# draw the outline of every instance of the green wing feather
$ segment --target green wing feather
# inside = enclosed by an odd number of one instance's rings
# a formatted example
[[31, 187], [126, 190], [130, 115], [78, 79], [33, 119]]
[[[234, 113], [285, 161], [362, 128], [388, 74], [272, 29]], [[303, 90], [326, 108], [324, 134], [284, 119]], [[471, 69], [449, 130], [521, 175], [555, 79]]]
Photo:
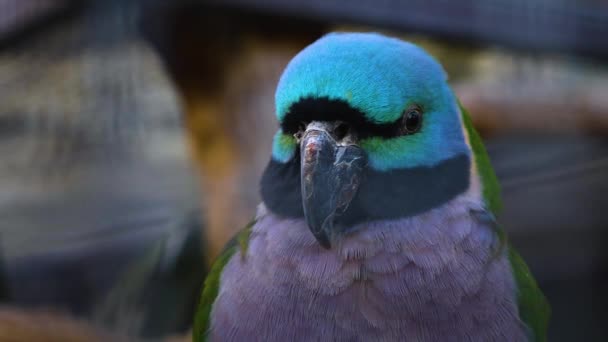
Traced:
[[518, 286], [518, 302], [520, 318], [525, 322], [533, 334], [533, 341], [538, 342], [542, 342], [546, 341], [547, 328], [551, 312], [549, 304], [544, 295], [539, 288], [528, 267], [522, 258], [513, 248], [509, 248], [509, 257], [516, 282]]
[[[508, 256], [511, 264], [512, 270], [517, 286], [518, 306], [520, 317], [527, 325], [533, 334], [532, 340], [536, 342], [546, 341], [546, 335], [548, 323], [550, 316], [550, 307], [545, 297], [539, 288], [528, 267], [522, 258], [512, 247], [508, 247]], [[496, 216], [500, 210], [502, 205], [500, 197], [500, 187], [481, 138], [473, 127], [472, 122], [468, 113], [464, 107], [460, 105], [464, 125], [467, 131], [469, 137], [469, 141], [474, 155], [481, 181], [484, 199], [490, 211]], [[499, 229], [498, 232], [500, 241], [506, 243], [506, 236], [503, 231]]]
[[193, 337], [193, 342], [202, 342], [206, 340], [210, 322], [210, 316], [214, 302], [219, 292], [221, 276], [224, 268], [237, 251], [240, 251], [242, 256], [246, 254], [252, 227], [255, 223], [255, 219], [243, 229], [227, 244], [222, 252], [215, 261], [204, 283], [202, 293], [194, 320]]
[[468, 134], [469, 140], [477, 166], [481, 181], [484, 199], [490, 211], [496, 216], [502, 208], [501, 196], [500, 191], [500, 186], [481, 138], [473, 126], [470, 116], [464, 107], [460, 104], [463, 122]]

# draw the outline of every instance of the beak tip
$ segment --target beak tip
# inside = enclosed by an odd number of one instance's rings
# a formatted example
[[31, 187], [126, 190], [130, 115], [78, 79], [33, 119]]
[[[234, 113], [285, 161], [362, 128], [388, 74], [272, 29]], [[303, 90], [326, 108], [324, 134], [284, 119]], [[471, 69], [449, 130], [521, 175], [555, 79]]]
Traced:
[[[324, 227], [322, 228], [317, 230], [315, 229], [311, 229], [312, 234], [319, 245], [325, 249], [331, 249], [332, 244], [331, 241], [330, 236], [331, 232], [331, 228]], [[313, 227], [310, 224], [309, 222], [309, 227]]]
[[323, 237], [317, 237], [317, 240], [321, 247], [322, 247], [327, 250], [331, 249], [331, 243], [327, 237], [325, 236], [321, 236]]

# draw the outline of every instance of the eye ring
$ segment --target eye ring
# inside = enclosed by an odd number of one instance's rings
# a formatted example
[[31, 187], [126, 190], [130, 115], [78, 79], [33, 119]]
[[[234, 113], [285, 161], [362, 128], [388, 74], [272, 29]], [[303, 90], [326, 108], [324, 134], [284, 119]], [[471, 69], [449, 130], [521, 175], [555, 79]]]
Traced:
[[422, 109], [418, 106], [412, 106], [404, 111], [402, 122], [403, 122], [402, 128], [403, 134], [411, 134], [415, 133], [419, 131], [422, 125]]

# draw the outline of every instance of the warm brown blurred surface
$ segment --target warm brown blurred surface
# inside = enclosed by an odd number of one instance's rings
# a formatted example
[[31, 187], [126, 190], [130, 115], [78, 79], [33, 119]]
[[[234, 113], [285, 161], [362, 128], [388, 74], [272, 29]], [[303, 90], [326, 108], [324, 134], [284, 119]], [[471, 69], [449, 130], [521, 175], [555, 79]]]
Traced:
[[[82, 319], [78, 319], [57, 311], [40, 309], [36, 310], [23, 310], [5, 306], [0, 308], [0, 341], [5, 342], [104, 342], [112, 341], [115, 342], [132, 342], [143, 341], [142, 339], [131, 337], [109, 332], [105, 329], [97, 327]], [[166, 342], [184, 342], [191, 341], [191, 335], [188, 333], [183, 335], [168, 336], [159, 341]]]
[[542, 59], [525, 56], [514, 58], [503, 53], [497, 53], [493, 55], [480, 56], [479, 66], [481, 74], [492, 74], [493, 78], [480, 79], [456, 84], [455, 90], [463, 103], [474, 116], [477, 126], [488, 135], [516, 132], [537, 132], [541, 134], [571, 134], [576, 133], [598, 135], [605, 135], [608, 131], [608, 80], [608, 68], [604, 65], [594, 65], [582, 66], [559, 57]]
[[0, 307], [0, 341], [7, 342], [25, 342], [29, 341], [48, 342], [79, 342], [126, 341], [129, 339], [112, 334], [106, 332], [99, 328], [95, 327], [83, 320], [78, 320], [58, 312], [41, 310], [34, 311], [30, 310], [19, 310], [14, 308], [4, 307]]

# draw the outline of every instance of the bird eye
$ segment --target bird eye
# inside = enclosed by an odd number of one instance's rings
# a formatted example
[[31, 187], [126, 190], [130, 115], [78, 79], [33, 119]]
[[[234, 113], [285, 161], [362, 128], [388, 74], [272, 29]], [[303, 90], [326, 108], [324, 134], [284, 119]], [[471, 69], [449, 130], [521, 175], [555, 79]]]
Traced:
[[403, 129], [405, 134], [411, 134], [416, 132], [420, 129], [422, 122], [422, 113], [419, 107], [412, 107], [414, 108], [409, 108], [404, 112], [403, 121]]

